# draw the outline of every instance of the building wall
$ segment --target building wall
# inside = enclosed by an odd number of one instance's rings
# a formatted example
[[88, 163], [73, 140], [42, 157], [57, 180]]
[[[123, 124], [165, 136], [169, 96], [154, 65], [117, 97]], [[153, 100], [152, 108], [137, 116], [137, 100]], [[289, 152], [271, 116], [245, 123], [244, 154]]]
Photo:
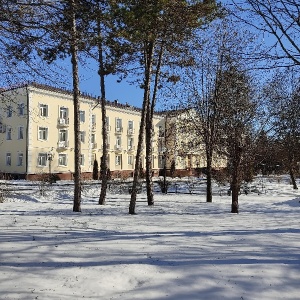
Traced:
[[[17, 91], [13, 90], [0, 95], [0, 172], [4, 172], [26, 174], [26, 158], [27, 122], [28, 118], [27, 107], [27, 98], [26, 89], [22, 88]], [[23, 132], [20, 132], [21, 128]]]
[[[59, 173], [62, 178], [74, 171], [74, 121], [73, 99], [70, 93], [54, 89], [42, 88], [30, 85], [27, 92], [26, 88], [20, 88], [3, 93], [6, 98], [1, 103], [4, 125], [13, 127], [11, 140], [6, 140], [5, 133], [0, 134], [1, 142], [1, 154], [0, 171], [7, 173], [26, 173], [26, 165], [28, 174]], [[122, 105], [116, 102], [109, 102], [107, 106], [108, 128], [108, 153], [109, 157], [108, 164], [109, 169], [114, 172], [120, 171], [132, 174], [134, 167], [139, 132], [141, 111], [128, 105]], [[98, 161], [99, 167], [102, 155], [102, 132], [101, 107], [94, 98], [82, 96], [80, 102], [81, 120], [79, 129], [82, 133], [81, 152], [83, 158], [82, 173], [92, 173], [94, 160]], [[153, 144], [153, 169], [158, 168], [157, 142], [154, 137]], [[24, 132], [29, 132], [22, 141], [17, 139], [17, 126], [24, 126]], [[26, 103], [26, 115], [20, 116], [16, 113], [19, 102]], [[163, 121], [163, 117], [156, 115], [154, 119], [154, 132], [158, 131], [159, 125]], [[20, 151], [25, 154], [22, 166], [16, 166], [16, 158]], [[5, 106], [13, 106], [12, 116], [7, 118]], [[11, 165], [6, 165], [6, 153], [11, 153]], [[145, 164], [145, 150], [143, 154], [143, 167]], [[6, 101], [9, 94], [12, 102]], [[24, 161], [27, 156], [27, 163]]]
[[[27, 178], [32, 178], [45, 173], [58, 173], [61, 178], [71, 179], [74, 171], [74, 123], [73, 98], [72, 93], [47, 86], [33, 84], [26, 87], [17, 88], [0, 94], [0, 139], [0, 173], [27, 174]], [[152, 143], [153, 157], [153, 163], [152, 167], [156, 173], [165, 167], [170, 170], [174, 161], [177, 173], [189, 174], [192, 169], [206, 167], [205, 150], [204, 146], [199, 139], [199, 134], [194, 130], [195, 124], [187, 112], [180, 112], [176, 111], [165, 115], [155, 114], [153, 122], [153, 139]], [[107, 102], [108, 132], [108, 167], [113, 174], [121, 173], [131, 175], [134, 169], [140, 124], [141, 110], [129, 105], [124, 105], [117, 102]], [[87, 96], [81, 95], [80, 104], [81, 115], [80, 120], [82, 164], [81, 168], [83, 175], [91, 177], [95, 158], [100, 168], [102, 153], [102, 133], [101, 106], [97, 99]], [[213, 163], [213, 168], [221, 168], [226, 166], [226, 159], [214, 156]], [[142, 156], [142, 166], [145, 167], [145, 144]], [[23, 127], [22, 134], [19, 129]]]

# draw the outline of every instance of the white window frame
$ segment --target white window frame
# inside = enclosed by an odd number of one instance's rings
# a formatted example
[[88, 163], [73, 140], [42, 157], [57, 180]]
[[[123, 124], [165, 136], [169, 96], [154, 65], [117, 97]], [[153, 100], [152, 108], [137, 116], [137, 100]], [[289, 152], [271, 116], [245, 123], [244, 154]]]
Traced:
[[128, 150], [132, 150], [134, 146], [134, 141], [133, 137], [129, 137], [128, 140]]
[[42, 140], [44, 141], [48, 140], [49, 132], [48, 127], [40, 126], [38, 128], [38, 140]]
[[24, 116], [25, 112], [25, 104], [23, 103], [19, 103], [18, 106], [18, 115], [20, 116]]
[[65, 119], [65, 121], [68, 117], [69, 113], [69, 108], [61, 106], [59, 109], [59, 118], [61, 119]]
[[12, 106], [11, 105], [7, 106], [7, 116], [6, 114], [7, 118], [11, 118], [12, 117], [13, 109], [12, 111]]
[[39, 115], [42, 117], [48, 117], [49, 112], [48, 105], [46, 104], [41, 104], [40, 102], [39, 107]]
[[40, 152], [42, 153], [38, 153], [37, 165], [40, 167], [44, 167], [48, 165], [47, 164], [48, 157], [47, 153], [44, 153]]
[[9, 152], [7, 153], [6, 154], [6, 166], [11, 166], [12, 161], [11, 160], [11, 153]]
[[18, 140], [23, 140], [24, 138], [24, 126], [19, 126], [18, 129]]
[[58, 157], [58, 165], [61, 166], [67, 166], [67, 155], [68, 154], [60, 153]]
[[67, 142], [68, 140], [68, 130], [66, 129], [59, 129], [59, 142]]
[[128, 130], [132, 130], [133, 133], [134, 125], [134, 121], [133, 120], [129, 120], [128, 123]]
[[23, 161], [24, 157], [23, 153], [18, 153], [17, 160], [17, 166], [22, 166], [23, 165]]
[[117, 132], [121, 132], [122, 130], [122, 119], [117, 117], [116, 120], [116, 124], [115, 124], [116, 126], [116, 130]]
[[85, 121], [85, 111], [81, 110], [79, 112], [79, 117], [80, 123], [84, 123]]
[[133, 163], [133, 155], [128, 155], [128, 165], [131, 165], [132, 167]]
[[96, 123], [96, 115], [94, 114], [92, 114], [91, 119], [92, 125], [94, 125], [95, 127]]
[[12, 140], [12, 127], [8, 126], [6, 128], [6, 140]]
[[122, 140], [121, 136], [117, 136], [116, 139], [116, 148], [119, 149], [122, 147]]
[[121, 166], [122, 161], [122, 157], [119, 153], [119, 155], [116, 155], [115, 158], [115, 165], [117, 166]]
[[84, 154], [80, 154], [79, 159], [80, 165], [83, 166], [84, 166], [85, 159]]
[[86, 133], [85, 131], [80, 131], [79, 134], [80, 139], [81, 143], [85, 143], [85, 139]]

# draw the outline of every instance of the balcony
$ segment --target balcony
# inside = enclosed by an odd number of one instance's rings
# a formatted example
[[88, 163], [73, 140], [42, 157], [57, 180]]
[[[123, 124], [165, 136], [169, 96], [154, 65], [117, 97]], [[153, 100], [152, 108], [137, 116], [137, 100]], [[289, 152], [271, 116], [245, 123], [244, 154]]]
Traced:
[[93, 150], [97, 149], [97, 143], [91, 143], [91, 147]]
[[127, 151], [130, 152], [134, 151], [135, 150], [135, 146], [128, 146], [128, 147]]
[[57, 145], [57, 148], [61, 149], [65, 149], [69, 147], [69, 142], [67, 141], [59, 141]]
[[58, 118], [58, 126], [64, 127], [69, 126], [69, 118]]
[[121, 127], [116, 127], [115, 129], [115, 133], [118, 134], [122, 134], [123, 130], [123, 128]]
[[127, 132], [128, 135], [132, 135], [136, 132], [135, 131], [132, 127], [132, 129], [128, 129]]
[[115, 145], [114, 149], [116, 150], [114, 151], [122, 151], [122, 146], [120, 145]]
[[96, 123], [92, 123], [91, 129], [93, 130], [91, 131], [96, 131]]

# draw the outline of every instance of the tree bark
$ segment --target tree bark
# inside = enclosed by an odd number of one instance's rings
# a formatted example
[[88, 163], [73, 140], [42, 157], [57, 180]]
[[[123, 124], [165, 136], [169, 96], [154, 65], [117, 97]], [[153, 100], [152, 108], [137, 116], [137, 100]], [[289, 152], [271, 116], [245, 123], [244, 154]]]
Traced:
[[153, 189], [152, 172], [152, 126], [153, 122], [152, 121], [151, 112], [148, 108], [146, 115], [146, 183], [147, 197], [147, 201], [149, 206], [154, 205]]
[[[108, 154], [107, 145], [107, 132], [106, 109], [106, 104], [105, 81], [105, 74], [103, 58], [103, 53], [102, 44], [100, 41], [98, 45], [99, 57], [99, 73], [100, 79], [101, 101], [102, 124], [102, 137], [103, 141], [102, 148], [102, 152], [101, 175], [101, 190], [99, 200], [99, 205], [104, 205], [105, 203], [107, 188], [108, 178], [107, 169], [107, 158]], [[100, 24], [98, 24], [99, 35], [100, 33]]]
[[292, 167], [291, 166], [289, 170], [291, 181], [293, 186], [294, 187], [292, 188], [297, 190], [298, 188], [295, 177], [294, 172]]
[[[207, 167], [207, 179], [206, 196], [206, 202], [212, 202], [212, 151], [209, 149], [207, 149], [206, 153]], [[206, 146], [206, 148], [210, 148], [207, 146]]]
[[150, 91], [151, 74], [152, 70], [153, 62], [153, 58], [154, 42], [146, 42], [145, 45], [145, 83], [144, 88], [143, 105], [142, 109], [139, 136], [136, 157], [134, 174], [133, 183], [129, 208], [129, 214], [135, 214], [135, 210], [137, 194], [137, 190], [141, 163], [141, 156], [143, 143], [144, 139], [145, 125], [147, 110], [149, 109]]
[[74, 191], [73, 212], [81, 212], [81, 175], [80, 156], [81, 148], [79, 135], [80, 129], [79, 112], [80, 106], [79, 93], [78, 58], [77, 33], [76, 25], [75, 8], [74, 0], [70, 0], [71, 20], [72, 24], [71, 31], [71, 58], [72, 64], [73, 86], [73, 93], [74, 115]]

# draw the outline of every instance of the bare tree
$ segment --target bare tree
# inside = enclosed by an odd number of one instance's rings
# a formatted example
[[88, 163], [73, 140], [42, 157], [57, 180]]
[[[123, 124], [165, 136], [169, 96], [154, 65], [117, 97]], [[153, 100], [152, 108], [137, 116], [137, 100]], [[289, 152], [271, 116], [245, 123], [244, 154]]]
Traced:
[[295, 178], [295, 174], [299, 171], [297, 164], [300, 160], [299, 150], [300, 142], [300, 83], [300, 79], [295, 70], [289, 68], [281, 71], [277, 70], [269, 83], [265, 86], [264, 93], [269, 102], [269, 106], [272, 116], [273, 132], [273, 139], [277, 142], [277, 146], [281, 155], [281, 162], [288, 171], [290, 175], [292, 184], [294, 189], [298, 189]]
[[181, 149], [185, 148], [185, 156], [188, 152], [187, 149], [191, 152], [200, 156], [199, 161], [204, 155], [205, 161], [205, 171], [207, 178], [207, 183], [206, 198], [207, 202], [212, 202], [212, 190], [213, 168], [225, 161], [225, 157], [221, 153], [224, 146], [220, 142], [222, 135], [222, 108], [225, 102], [219, 87], [224, 85], [223, 71], [228, 70], [231, 63], [228, 58], [237, 62], [242, 65], [249, 67], [253, 65], [253, 61], [249, 59], [250, 53], [256, 45], [253, 45], [254, 36], [239, 29], [229, 16], [214, 22], [193, 44], [193, 64], [184, 71], [178, 70], [176, 74], [181, 77], [181, 84], [177, 83], [177, 89], [175, 94], [172, 92], [169, 96], [179, 98], [179, 106], [186, 109], [186, 113], [187, 117], [182, 119], [180, 126], [182, 134], [188, 141]]
[[269, 35], [274, 37], [274, 42], [268, 45], [267, 56], [273, 59], [279, 60], [286, 65], [300, 65], [300, 47], [298, 39], [300, 32], [300, 4], [298, 0], [271, 0], [267, 1], [263, 0], [248, 0], [238, 1], [232, 0], [233, 3], [237, 9], [242, 13], [238, 15], [238, 18], [249, 24], [259, 31], [264, 32], [266, 36]]

